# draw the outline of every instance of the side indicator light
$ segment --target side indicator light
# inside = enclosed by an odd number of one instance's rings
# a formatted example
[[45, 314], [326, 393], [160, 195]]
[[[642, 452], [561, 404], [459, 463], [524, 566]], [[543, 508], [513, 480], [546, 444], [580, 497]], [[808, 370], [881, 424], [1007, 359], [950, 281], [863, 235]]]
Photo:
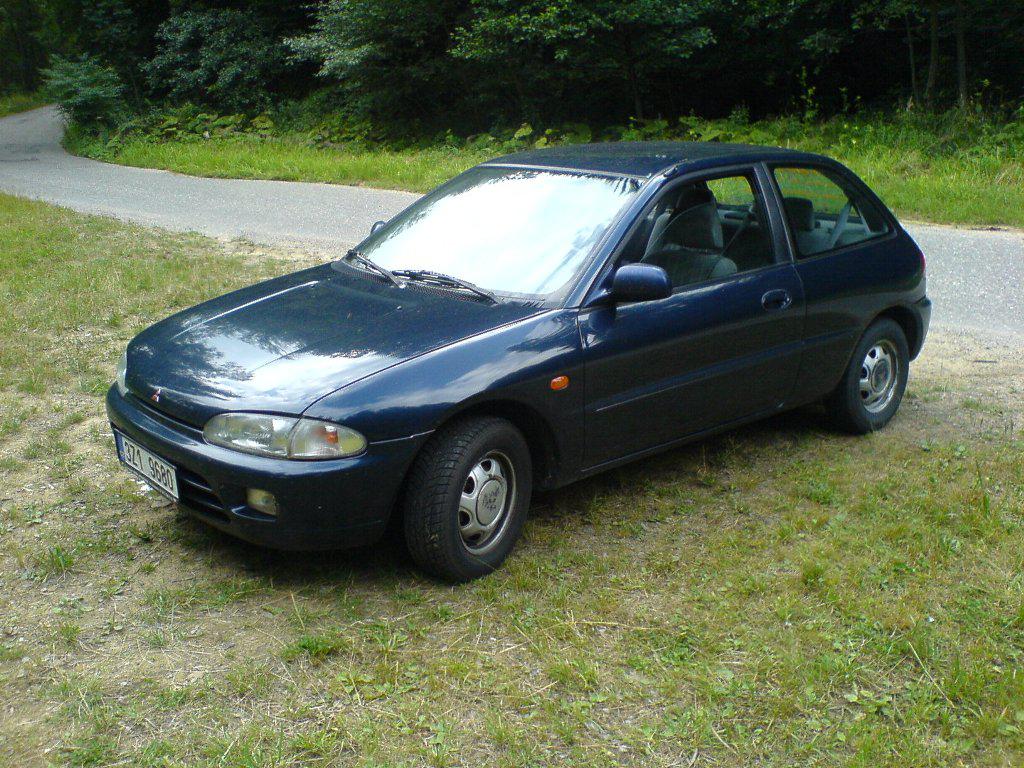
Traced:
[[550, 388], [555, 391], [560, 391], [566, 389], [569, 385], [570, 381], [568, 376], [562, 375], [552, 379], [550, 382]]

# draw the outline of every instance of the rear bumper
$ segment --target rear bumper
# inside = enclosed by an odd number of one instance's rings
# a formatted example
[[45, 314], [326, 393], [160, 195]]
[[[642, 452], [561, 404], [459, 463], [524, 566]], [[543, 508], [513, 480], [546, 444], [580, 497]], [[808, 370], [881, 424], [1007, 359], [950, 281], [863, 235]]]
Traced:
[[[124, 397], [112, 386], [105, 401], [110, 425], [175, 466], [179, 476], [180, 506], [197, 518], [229, 534], [253, 543], [284, 550], [320, 550], [357, 546], [377, 541], [385, 530], [407, 469], [426, 435], [370, 444], [365, 454], [347, 459], [320, 461], [291, 461], [249, 455], [205, 443], [199, 430], [166, 417], [130, 396]], [[246, 489], [257, 488], [274, 494], [279, 508], [276, 517], [261, 513], [246, 506]]]
[[918, 327], [918, 332], [913, 347], [910, 351], [911, 359], [916, 358], [923, 347], [929, 328], [932, 311], [932, 301], [926, 296], [913, 303], [912, 308]]

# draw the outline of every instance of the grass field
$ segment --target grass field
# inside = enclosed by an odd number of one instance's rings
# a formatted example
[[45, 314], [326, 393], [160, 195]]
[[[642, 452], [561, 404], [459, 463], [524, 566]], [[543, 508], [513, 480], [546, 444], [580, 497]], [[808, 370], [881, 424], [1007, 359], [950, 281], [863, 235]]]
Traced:
[[116, 464], [101, 399], [124, 343], [146, 323], [213, 293], [297, 266], [304, 260], [122, 225], [0, 195], [0, 689], [0, 763], [13, 766], [563, 766], [1018, 766], [1024, 758], [1024, 442], [1024, 363], [1018, 351], [988, 345], [981, 365], [965, 340], [935, 334], [915, 367], [904, 409], [888, 430], [862, 439], [828, 432], [814, 411], [792, 414], [626, 468], [537, 499], [521, 545], [502, 571], [472, 584], [452, 588], [422, 578], [393, 546], [312, 556], [273, 553], [240, 544], [182, 517], [140, 490]]
[[88, 144], [83, 147], [72, 144], [72, 150], [107, 161], [133, 166], [159, 168], [192, 175], [225, 178], [267, 179], [335, 183], [425, 192], [475, 164], [491, 158], [494, 153], [439, 148], [412, 150], [318, 148], [299, 138], [276, 138], [260, 139], [245, 137], [163, 142], [127, 140], [112, 153]]
[[[839, 118], [820, 123], [805, 123], [789, 118], [751, 123], [740, 120], [703, 121], [693, 118], [678, 127], [664, 123], [631, 129], [624, 137], [708, 139], [792, 147], [834, 156], [863, 177], [901, 217], [940, 223], [1024, 227], [1024, 119], [1005, 123], [979, 117], [949, 115]], [[187, 134], [168, 139], [148, 134], [130, 134], [112, 144], [75, 132], [68, 141], [71, 151], [122, 164], [167, 169], [200, 176], [315, 181], [402, 189], [424, 192], [474, 164], [511, 150], [510, 141], [478, 137], [468, 142], [428, 148], [389, 149], [350, 144], [322, 145], [312, 140], [306, 131], [260, 137], [252, 134], [218, 135], [215, 129], [210, 138]]]
[[34, 94], [13, 93], [15, 94], [0, 95], [0, 117], [36, 108], [47, 102], [38, 94]]

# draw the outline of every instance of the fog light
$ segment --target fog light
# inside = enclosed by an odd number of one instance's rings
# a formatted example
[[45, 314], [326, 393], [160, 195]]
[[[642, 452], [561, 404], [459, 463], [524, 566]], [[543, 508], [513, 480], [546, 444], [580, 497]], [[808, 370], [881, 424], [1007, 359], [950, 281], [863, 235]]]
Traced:
[[276, 516], [278, 512], [276, 500], [272, 494], [263, 490], [251, 488], [247, 490], [247, 502], [248, 506], [267, 515]]

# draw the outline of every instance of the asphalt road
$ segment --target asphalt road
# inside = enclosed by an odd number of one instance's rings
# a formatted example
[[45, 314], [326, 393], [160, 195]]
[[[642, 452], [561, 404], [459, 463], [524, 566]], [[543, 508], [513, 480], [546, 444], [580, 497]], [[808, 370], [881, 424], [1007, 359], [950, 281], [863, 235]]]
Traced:
[[[361, 240], [375, 220], [389, 218], [417, 198], [410, 193], [311, 183], [205, 179], [161, 171], [116, 166], [67, 155], [60, 145], [62, 122], [55, 108], [48, 107], [0, 119], [0, 191], [42, 200], [77, 210], [180, 231], [193, 231], [220, 238], [242, 238], [259, 243], [338, 251]], [[927, 255], [929, 292], [934, 302], [933, 324], [945, 329], [988, 333], [1017, 340], [1024, 336], [1024, 233], [975, 230], [926, 225], [907, 226]]]
[[410, 193], [321, 184], [266, 181], [208, 179], [155, 170], [122, 167], [68, 155], [60, 145], [64, 125], [55, 107], [46, 107], [0, 119], [0, 191], [47, 201], [74, 209], [179, 231], [193, 231], [220, 238], [243, 238], [260, 243], [325, 248], [350, 246], [361, 240], [375, 221], [392, 216], [419, 197]]

